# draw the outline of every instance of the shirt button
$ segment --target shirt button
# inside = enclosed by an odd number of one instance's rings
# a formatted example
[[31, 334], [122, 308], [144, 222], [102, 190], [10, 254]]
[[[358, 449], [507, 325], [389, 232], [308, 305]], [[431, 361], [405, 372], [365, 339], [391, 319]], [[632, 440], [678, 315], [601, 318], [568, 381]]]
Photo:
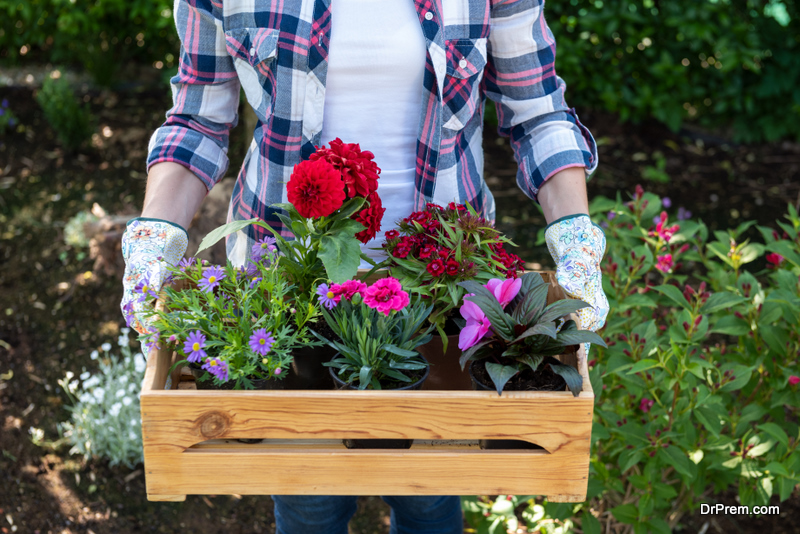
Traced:
[[254, 47], [252, 47], [249, 52], [251, 56], [254, 56], [256, 53], [256, 48]]
[[461, 59], [459, 62], [459, 67], [463, 69], [466, 68], [468, 63], [467, 62], [465, 59]]
[[426, 20], [432, 20], [434, 16], [432, 12], [428, 11], [429, 12], [426, 12], [424, 16]]

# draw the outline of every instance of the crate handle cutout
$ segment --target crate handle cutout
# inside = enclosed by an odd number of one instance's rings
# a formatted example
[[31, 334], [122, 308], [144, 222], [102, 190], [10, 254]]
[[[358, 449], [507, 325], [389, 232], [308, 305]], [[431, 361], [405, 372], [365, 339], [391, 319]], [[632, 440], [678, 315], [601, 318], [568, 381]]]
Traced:
[[380, 450], [394, 453], [411, 451], [416, 452], [425, 452], [434, 454], [477, 451], [480, 453], [514, 451], [515, 454], [525, 450], [527, 454], [546, 455], [552, 454], [544, 448], [533, 443], [520, 440], [491, 440], [514, 446], [485, 449], [480, 448], [479, 440], [414, 440], [410, 449], [395, 448], [385, 449], [347, 449], [339, 439], [263, 439], [258, 443], [239, 443], [235, 438], [209, 440], [195, 444], [183, 451], [184, 454], [194, 454], [212, 451], [247, 452], [253, 453], [291, 450], [300, 454], [304, 454], [316, 452], [332, 452], [351, 451], [356, 454], [363, 450], [375, 451]]

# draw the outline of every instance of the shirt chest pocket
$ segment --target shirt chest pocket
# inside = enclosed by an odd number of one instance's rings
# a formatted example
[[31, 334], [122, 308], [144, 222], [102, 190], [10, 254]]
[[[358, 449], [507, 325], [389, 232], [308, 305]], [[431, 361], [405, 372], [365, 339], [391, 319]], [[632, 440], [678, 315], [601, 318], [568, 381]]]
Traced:
[[475, 39], [453, 39], [445, 41], [447, 67], [442, 93], [443, 115], [443, 127], [452, 130], [460, 130], [475, 114], [480, 102], [479, 93], [479, 87], [487, 61], [487, 38]]
[[248, 101], [260, 119], [265, 120], [272, 112], [275, 100], [275, 65], [278, 49], [279, 30], [267, 28], [237, 28], [225, 31], [227, 53], [231, 56], [238, 76]]

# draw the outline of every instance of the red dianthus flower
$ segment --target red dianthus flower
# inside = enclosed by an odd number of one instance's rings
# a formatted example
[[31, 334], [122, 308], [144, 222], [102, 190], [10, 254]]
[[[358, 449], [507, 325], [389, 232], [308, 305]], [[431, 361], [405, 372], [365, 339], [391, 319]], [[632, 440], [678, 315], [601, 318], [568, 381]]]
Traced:
[[430, 262], [426, 268], [429, 273], [433, 276], [440, 276], [444, 273], [445, 269], [444, 263], [441, 259], [437, 259]]
[[459, 262], [453, 259], [449, 259], [446, 263], [445, 270], [446, 274], [452, 276], [456, 276], [459, 271]]
[[370, 239], [374, 238], [377, 233], [380, 229], [383, 215], [386, 210], [382, 206], [381, 200], [377, 192], [372, 192], [367, 198], [369, 206], [356, 213], [352, 218], [365, 226], [365, 230], [359, 232], [354, 236], [360, 241], [366, 244]]
[[287, 186], [288, 200], [297, 210], [300, 215], [307, 218], [316, 218], [330, 215], [341, 206], [345, 198], [344, 185], [339, 172], [329, 163], [323, 160], [314, 161], [308, 160], [296, 165]]
[[356, 196], [366, 197], [377, 190], [380, 169], [373, 160], [374, 154], [369, 151], [362, 151], [358, 143], [344, 143], [339, 137], [330, 142], [330, 148], [323, 147], [319, 148], [309, 157], [312, 161], [323, 159], [327, 161], [340, 172], [348, 198], [352, 198]]

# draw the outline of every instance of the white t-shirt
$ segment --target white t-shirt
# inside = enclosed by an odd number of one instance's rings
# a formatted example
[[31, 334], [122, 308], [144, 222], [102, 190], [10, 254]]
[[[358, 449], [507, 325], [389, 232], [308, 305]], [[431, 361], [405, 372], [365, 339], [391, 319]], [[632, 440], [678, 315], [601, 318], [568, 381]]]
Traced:
[[378, 191], [385, 211], [380, 231], [373, 240], [362, 246], [362, 250], [377, 261], [384, 258], [383, 252], [369, 249], [380, 247], [384, 232], [396, 227], [396, 221], [409, 215], [413, 210], [417, 134], [420, 120], [426, 52], [425, 40], [413, 2], [409, 0], [336, 0], [331, 3], [331, 30], [321, 143], [326, 145], [338, 136], [346, 143], [359, 143], [362, 149], [375, 153], [375, 161], [381, 169]]

